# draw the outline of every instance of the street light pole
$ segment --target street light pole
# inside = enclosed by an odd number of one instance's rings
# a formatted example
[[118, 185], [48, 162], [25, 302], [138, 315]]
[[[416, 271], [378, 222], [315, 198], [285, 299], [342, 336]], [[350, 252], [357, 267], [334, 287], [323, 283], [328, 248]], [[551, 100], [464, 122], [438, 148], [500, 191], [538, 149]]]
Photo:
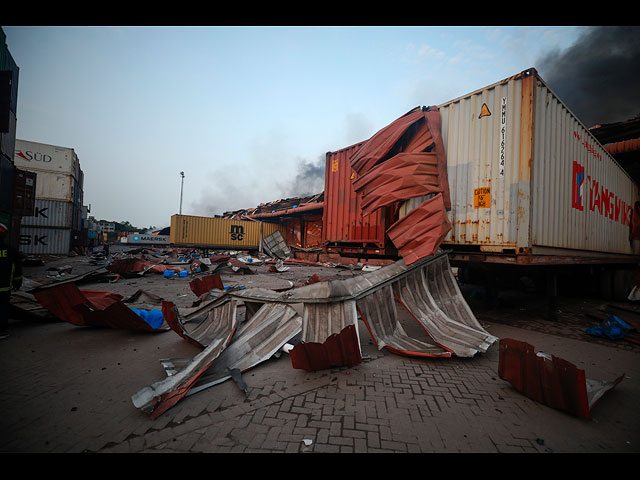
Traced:
[[183, 171], [180, 172], [181, 178], [181, 183], [180, 202], [180, 208], [179, 212], [181, 216], [182, 213], [182, 205], [183, 191], [184, 173]]

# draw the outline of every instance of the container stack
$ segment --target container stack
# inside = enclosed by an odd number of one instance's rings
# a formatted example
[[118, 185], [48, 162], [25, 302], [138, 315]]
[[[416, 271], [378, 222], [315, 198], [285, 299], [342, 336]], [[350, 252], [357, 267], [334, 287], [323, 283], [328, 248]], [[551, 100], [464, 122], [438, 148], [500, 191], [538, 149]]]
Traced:
[[16, 175], [16, 170], [12, 161], [16, 137], [16, 118], [19, 70], [8, 48], [4, 31], [0, 27], [0, 222], [9, 227], [10, 234], [9, 243], [16, 246], [18, 242], [17, 233], [19, 229], [19, 216], [13, 213], [13, 187]]
[[67, 255], [74, 246], [82, 246], [83, 200], [83, 175], [75, 149], [17, 139], [14, 160], [16, 167], [37, 173], [35, 200], [35, 211], [33, 217], [22, 217], [20, 251], [25, 254]]

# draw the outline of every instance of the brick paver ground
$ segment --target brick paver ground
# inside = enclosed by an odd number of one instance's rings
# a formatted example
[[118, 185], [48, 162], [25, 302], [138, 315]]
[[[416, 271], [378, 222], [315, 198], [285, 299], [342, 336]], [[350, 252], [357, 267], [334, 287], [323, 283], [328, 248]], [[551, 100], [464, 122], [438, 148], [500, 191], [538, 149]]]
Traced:
[[247, 395], [231, 380], [187, 397], [153, 421], [133, 406], [130, 395], [164, 376], [158, 359], [194, 355], [198, 350], [173, 333], [141, 334], [96, 328], [76, 327], [60, 322], [15, 322], [11, 326], [12, 336], [0, 344], [0, 405], [2, 409], [0, 452], [193, 452], [366, 453], [389, 452], [640, 452], [640, 420], [636, 402], [640, 399], [640, 364], [637, 351], [597, 344], [498, 323], [482, 322], [493, 335], [521, 339], [583, 367], [589, 379], [612, 380], [623, 372], [627, 378], [596, 405], [591, 419], [578, 418], [529, 400], [497, 376], [498, 344], [474, 358], [427, 359], [406, 357], [375, 349], [362, 328], [364, 361], [359, 365], [316, 372], [294, 370], [287, 355], [267, 361], [242, 375], [249, 388]]

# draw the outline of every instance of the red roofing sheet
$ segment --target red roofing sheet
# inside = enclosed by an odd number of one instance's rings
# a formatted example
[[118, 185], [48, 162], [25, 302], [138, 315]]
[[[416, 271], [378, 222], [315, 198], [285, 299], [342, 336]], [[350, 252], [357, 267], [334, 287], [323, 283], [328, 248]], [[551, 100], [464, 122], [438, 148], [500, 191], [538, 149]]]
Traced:
[[362, 361], [357, 331], [354, 325], [347, 325], [340, 333], [331, 335], [323, 343], [311, 342], [300, 342], [289, 352], [291, 359], [293, 368], [314, 371], [341, 366], [350, 366], [358, 364]]
[[41, 305], [60, 319], [79, 326], [102, 326], [132, 330], [153, 331], [159, 331], [150, 325], [122, 302], [123, 296], [110, 292], [87, 290], [79, 290], [75, 284], [67, 283], [54, 286], [49, 288], [34, 292], [35, 297]]
[[205, 293], [212, 289], [218, 289], [223, 290], [224, 286], [219, 273], [210, 275], [192, 280], [189, 285], [194, 294], [199, 297]]
[[451, 224], [444, 206], [442, 194], [437, 195], [425, 201], [418, 207], [412, 210], [405, 216], [392, 225], [387, 231], [389, 237], [396, 247], [407, 265], [408, 265], [423, 257], [434, 254], [451, 228]]
[[498, 371], [500, 378], [506, 380], [527, 397], [556, 409], [561, 410], [590, 419], [590, 412], [605, 391], [609, 390], [622, 381], [624, 375], [620, 376], [613, 382], [599, 382], [594, 389], [595, 382], [587, 382], [584, 370], [579, 369], [571, 363], [555, 356], [535, 353], [533, 345], [510, 338], [500, 339], [499, 348], [499, 362]]

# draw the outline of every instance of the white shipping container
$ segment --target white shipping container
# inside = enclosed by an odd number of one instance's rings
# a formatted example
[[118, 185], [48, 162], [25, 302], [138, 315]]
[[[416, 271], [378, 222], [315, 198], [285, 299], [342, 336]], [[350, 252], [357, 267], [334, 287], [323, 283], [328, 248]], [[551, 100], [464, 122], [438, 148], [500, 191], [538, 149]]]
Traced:
[[70, 175], [44, 171], [37, 171], [35, 199], [42, 199], [57, 200], [67, 202], [73, 202], [75, 197], [73, 177]]
[[26, 255], [66, 255], [70, 253], [71, 237], [71, 229], [59, 229], [51, 228], [22, 226], [20, 232], [19, 251]]
[[[638, 253], [637, 246], [629, 243], [630, 217], [634, 203], [640, 199], [638, 186], [604, 149], [585, 127], [549, 88], [533, 68], [507, 79], [438, 106], [441, 114], [442, 136], [445, 148], [452, 207], [449, 215], [453, 228], [444, 240], [445, 244], [477, 246], [480, 252], [506, 253], [520, 255], [591, 256], [634, 255]], [[415, 200], [406, 204], [409, 209], [420, 201]]]
[[45, 200], [36, 198], [35, 203], [34, 216], [22, 216], [21, 226], [53, 227], [70, 229], [74, 227], [73, 222], [74, 208], [73, 203], [54, 200]]
[[79, 175], [79, 160], [73, 148], [62, 147], [53, 145], [19, 139], [15, 139], [15, 146], [14, 163], [19, 168], [34, 171], [43, 171], [52, 172], [69, 175], [77, 179]]

